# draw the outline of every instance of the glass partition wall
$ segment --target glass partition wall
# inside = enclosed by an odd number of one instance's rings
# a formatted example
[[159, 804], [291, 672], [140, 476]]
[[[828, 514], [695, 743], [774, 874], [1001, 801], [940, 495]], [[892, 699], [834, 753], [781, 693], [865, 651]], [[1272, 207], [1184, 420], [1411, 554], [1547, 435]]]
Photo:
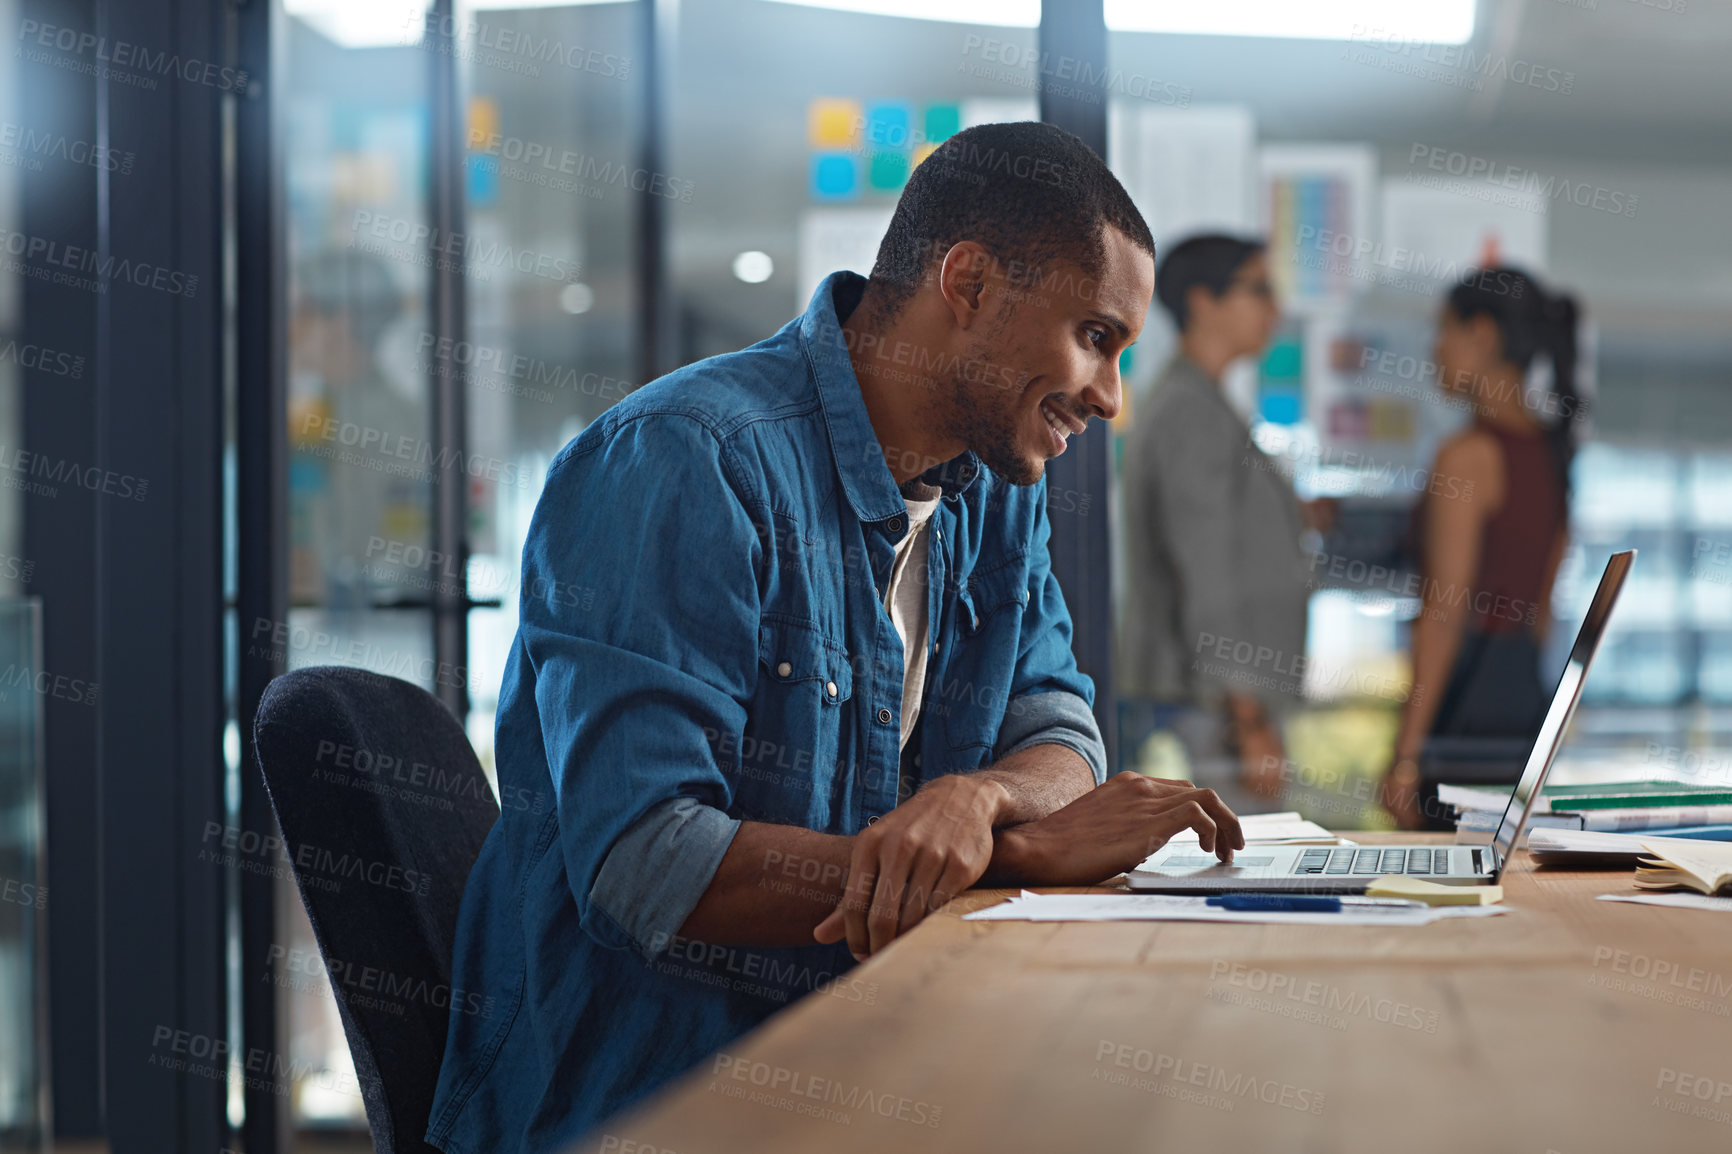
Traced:
[[[11, 475], [0, 489], [0, 1040], [0, 1152], [44, 1152], [49, 1138], [48, 1027], [46, 931], [49, 893], [43, 840], [46, 825], [41, 694], [34, 691], [37, 672], [43, 670], [41, 600], [23, 595], [35, 572], [23, 540], [21, 487]], [[27, 376], [36, 375], [35, 388], [76, 386], [87, 370], [87, 358], [44, 346], [24, 324], [21, 267], [9, 259], [0, 274], [0, 454], [23, 443], [21, 410]], [[0, 148], [0, 236], [21, 234], [26, 181], [42, 187], [65, 177], [72, 167], [27, 146], [17, 128], [23, 118], [17, 58], [9, 53], [0, 56]], [[19, 17], [16, 0], [0, 0], [0, 24], [14, 25]]]
[[[390, 1], [366, 9], [314, 0], [285, 0], [287, 92], [283, 117], [288, 293], [288, 668], [349, 663], [416, 683], [462, 709], [467, 729], [490, 775], [494, 704], [516, 618], [518, 559], [550, 457], [633, 383], [635, 286], [644, 67], [639, 3], [454, 6]], [[289, 1055], [298, 1071], [292, 1120], [296, 1129], [364, 1129], [365, 1120], [328, 982], [295, 981], [285, 1001]], [[295, 948], [312, 957], [317, 949], [291, 883], [278, 893]], [[461, 648], [438, 641], [440, 611], [455, 615]], [[442, 488], [458, 516], [442, 528]]]
[[47, 1030], [46, 915], [49, 897], [43, 853], [44, 810], [41, 696], [26, 687], [42, 667], [41, 606], [37, 599], [0, 599], [0, 657], [9, 688], [0, 691], [0, 1034], [8, 1043], [0, 1053], [0, 1151], [35, 1154], [47, 1150], [48, 1046]]

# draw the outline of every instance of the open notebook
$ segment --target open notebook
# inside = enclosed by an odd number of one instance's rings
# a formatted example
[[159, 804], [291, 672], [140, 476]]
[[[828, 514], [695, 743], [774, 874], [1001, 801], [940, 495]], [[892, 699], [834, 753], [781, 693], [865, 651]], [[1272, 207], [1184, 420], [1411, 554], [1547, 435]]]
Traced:
[[1642, 846], [1649, 854], [1638, 861], [1634, 882], [1638, 888], [1651, 890], [1692, 889], [1708, 895], [1732, 892], [1732, 844], [1720, 842], [1695, 843], [1658, 839], [1645, 839]]

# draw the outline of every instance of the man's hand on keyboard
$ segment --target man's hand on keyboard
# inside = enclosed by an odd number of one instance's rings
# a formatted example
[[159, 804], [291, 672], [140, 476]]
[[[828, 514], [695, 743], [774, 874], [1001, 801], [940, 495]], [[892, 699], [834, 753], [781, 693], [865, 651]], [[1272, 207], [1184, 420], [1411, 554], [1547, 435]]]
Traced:
[[1040, 820], [999, 830], [991, 873], [996, 882], [1048, 885], [1091, 885], [1138, 865], [1183, 829], [1196, 830], [1201, 849], [1227, 862], [1246, 844], [1238, 819], [1212, 790], [1196, 788], [1192, 782], [1151, 778], [1127, 771]]

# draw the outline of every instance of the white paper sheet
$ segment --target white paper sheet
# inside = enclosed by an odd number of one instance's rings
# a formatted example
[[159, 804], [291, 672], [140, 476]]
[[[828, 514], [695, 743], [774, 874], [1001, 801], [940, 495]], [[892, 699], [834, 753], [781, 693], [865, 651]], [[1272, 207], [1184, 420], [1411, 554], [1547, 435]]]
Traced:
[[1099, 921], [1167, 920], [1291, 924], [1383, 925], [1423, 925], [1443, 918], [1491, 916], [1506, 912], [1506, 907], [1492, 906], [1419, 908], [1364, 905], [1348, 897], [1341, 913], [1308, 913], [1277, 911], [1235, 911], [1207, 905], [1207, 896], [1140, 894], [1064, 894], [1028, 895], [964, 915], [964, 920]]
[[[1276, 813], [1244, 815], [1240, 816], [1241, 827], [1248, 845], [1297, 844], [1310, 844], [1354, 846], [1355, 842], [1337, 836], [1318, 824], [1302, 818], [1296, 810]], [[1195, 830], [1186, 829], [1173, 836], [1169, 842], [1198, 842]]]
[[1549, 828], [1533, 829], [1528, 838], [1527, 847], [1534, 855], [1546, 854], [1556, 858], [1579, 855], [1588, 858], [1622, 858], [1633, 865], [1635, 859], [1645, 854], [1641, 844], [1643, 838], [1636, 835], [1592, 831]]
[[1714, 897], [1692, 892], [1662, 893], [1624, 893], [1600, 895], [1597, 900], [1627, 902], [1681, 908], [1708, 910], [1732, 913], [1732, 897]]

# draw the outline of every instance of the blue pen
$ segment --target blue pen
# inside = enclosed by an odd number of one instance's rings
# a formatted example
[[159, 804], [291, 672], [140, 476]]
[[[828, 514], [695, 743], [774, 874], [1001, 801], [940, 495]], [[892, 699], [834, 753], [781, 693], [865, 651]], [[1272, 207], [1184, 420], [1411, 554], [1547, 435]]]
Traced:
[[1267, 893], [1248, 893], [1211, 896], [1206, 900], [1206, 905], [1219, 907], [1229, 911], [1255, 911], [1262, 912], [1275, 911], [1337, 913], [1343, 908], [1340, 897], [1273, 894]]

